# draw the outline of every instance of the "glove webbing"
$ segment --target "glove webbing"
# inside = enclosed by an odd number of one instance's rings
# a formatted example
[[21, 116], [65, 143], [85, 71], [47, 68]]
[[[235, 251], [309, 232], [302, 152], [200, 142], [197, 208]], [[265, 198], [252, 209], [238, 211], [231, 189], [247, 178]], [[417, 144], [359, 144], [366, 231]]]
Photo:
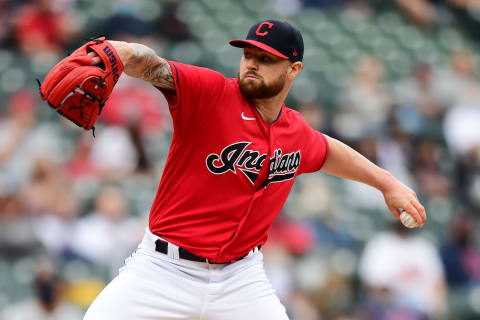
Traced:
[[[80, 89], [80, 86], [77, 86], [77, 89], [72, 90], [72, 94], [74, 94], [80, 91], [80, 92], [84, 97], [99, 103], [99, 110], [98, 115], [100, 115], [106, 102], [108, 98], [104, 101], [100, 99], [93, 94], [87, 91]], [[61, 104], [57, 106], [52, 105], [49, 101], [46, 102], [53, 108], [57, 110], [57, 112], [77, 125], [81, 127], [83, 125], [76, 120], [70, 117], [59, 109], [63, 105]], [[103, 89], [105, 86], [105, 79], [112, 73], [110, 72], [103, 77], [103, 79], [100, 75], [97, 79], [92, 80]], [[79, 106], [72, 106], [68, 108], [71, 110], [82, 109], [86, 107], [81, 105]], [[37, 78], [35, 79], [40, 89], [41, 85], [40, 80]], [[95, 126], [92, 126], [92, 133], [95, 138]], [[81, 117], [83, 120], [83, 112], [80, 112]], [[43, 98], [43, 95], [40, 90], [40, 94]]]

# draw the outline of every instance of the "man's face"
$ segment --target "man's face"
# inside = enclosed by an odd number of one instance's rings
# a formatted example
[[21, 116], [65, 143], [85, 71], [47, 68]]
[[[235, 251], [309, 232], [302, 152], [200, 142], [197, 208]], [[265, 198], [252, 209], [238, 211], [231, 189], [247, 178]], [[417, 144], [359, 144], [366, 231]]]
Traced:
[[243, 95], [248, 99], [265, 99], [273, 97], [280, 93], [284, 87], [286, 82], [288, 68], [291, 63], [289, 60], [278, 57], [255, 47], [245, 47], [240, 63], [239, 72], [237, 76], [240, 89]]

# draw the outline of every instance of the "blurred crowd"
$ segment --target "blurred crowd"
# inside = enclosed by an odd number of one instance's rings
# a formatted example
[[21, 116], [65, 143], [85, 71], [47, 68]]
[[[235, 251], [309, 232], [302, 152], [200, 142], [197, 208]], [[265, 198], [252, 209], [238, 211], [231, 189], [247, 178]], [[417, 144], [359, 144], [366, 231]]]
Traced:
[[[292, 320], [351, 319], [478, 319], [480, 315], [480, 91], [478, 56], [474, 48], [452, 49], [444, 63], [436, 64], [416, 58], [402, 77], [392, 77], [382, 58], [368, 51], [350, 63], [354, 66], [346, 81], [337, 89], [309, 101], [290, 98], [287, 105], [302, 112], [311, 126], [345, 142], [416, 190], [430, 218], [423, 230], [409, 230], [398, 224], [388, 211], [379, 192], [369, 187], [317, 173], [300, 177], [283, 211], [273, 224], [264, 253], [267, 273]], [[137, 246], [147, 225], [148, 215], [168, 152], [172, 131], [167, 105], [161, 93], [146, 83], [122, 76], [102, 113], [95, 137], [56, 115], [39, 97], [33, 75], [39, 75], [40, 81], [49, 68], [91, 36], [103, 34], [110, 38], [147, 44], [161, 53], [184, 41], [196, 42], [195, 32], [179, 12], [187, 1], [213, 7], [214, 0], [116, 1], [70, 0], [0, 0], [0, 70], [9, 72], [0, 78], [0, 319], [81, 319], [84, 310]], [[480, 0], [397, 0], [387, 4], [379, 0], [267, 0], [273, 16], [283, 15], [294, 19], [295, 15], [312, 8], [335, 13], [346, 9], [375, 15], [378, 10], [393, 10], [416, 29], [432, 29], [459, 21], [465, 38], [476, 39], [480, 24]], [[198, 63], [216, 69], [220, 67], [200, 55]], [[22, 60], [22, 73], [11, 64]]]

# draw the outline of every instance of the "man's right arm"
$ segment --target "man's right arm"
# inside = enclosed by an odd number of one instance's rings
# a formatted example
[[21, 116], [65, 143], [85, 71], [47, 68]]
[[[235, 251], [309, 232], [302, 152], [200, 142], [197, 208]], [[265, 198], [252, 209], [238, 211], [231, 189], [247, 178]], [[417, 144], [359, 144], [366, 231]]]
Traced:
[[[124, 72], [130, 76], [142, 79], [160, 88], [172, 90], [176, 90], [175, 84], [169, 63], [164, 59], [160, 57], [150, 48], [144, 45], [136, 43], [129, 43], [122, 41], [109, 41], [117, 52], [124, 65]], [[99, 57], [97, 61], [94, 57], [93, 65], [101, 62]]]
[[397, 180], [387, 171], [380, 168], [368, 160], [362, 155], [345, 144], [335, 139], [325, 135], [328, 142], [329, 149], [327, 158], [322, 168], [323, 171], [335, 176], [352, 180], [367, 184], [377, 189], [382, 192], [386, 203], [391, 212], [398, 218], [400, 215], [400, 208], [403, 209], [413, 217], [419, 226], [423, 226], [426, 220], [426, 215], [424, 207], [419, 201], [415, 192]]

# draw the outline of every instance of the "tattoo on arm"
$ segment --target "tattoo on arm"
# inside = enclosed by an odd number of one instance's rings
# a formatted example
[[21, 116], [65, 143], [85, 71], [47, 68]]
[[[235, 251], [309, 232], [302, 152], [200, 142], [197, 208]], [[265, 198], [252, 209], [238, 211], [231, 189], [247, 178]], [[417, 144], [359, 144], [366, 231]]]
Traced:
[[170, 89], [175, 89], [175, 85], [172, 73], [171, 67], [166, 60], [158, 57], [155, 57], [159, 60], [152, 63], [151, 66], [146, 68], [143, 78], [144, 79], [159, 87]]
[[135, 51], [134, 55], [125, 66], [125, 72], [130, 75], [140, 78], [151, 83], [156, 86], [166, 89], [175, 90], [175, 85], [171, 69], [169, 63], [164, 59], [160, 57], [151, 49], [146, 46], [139, 44], [131, 44]]

